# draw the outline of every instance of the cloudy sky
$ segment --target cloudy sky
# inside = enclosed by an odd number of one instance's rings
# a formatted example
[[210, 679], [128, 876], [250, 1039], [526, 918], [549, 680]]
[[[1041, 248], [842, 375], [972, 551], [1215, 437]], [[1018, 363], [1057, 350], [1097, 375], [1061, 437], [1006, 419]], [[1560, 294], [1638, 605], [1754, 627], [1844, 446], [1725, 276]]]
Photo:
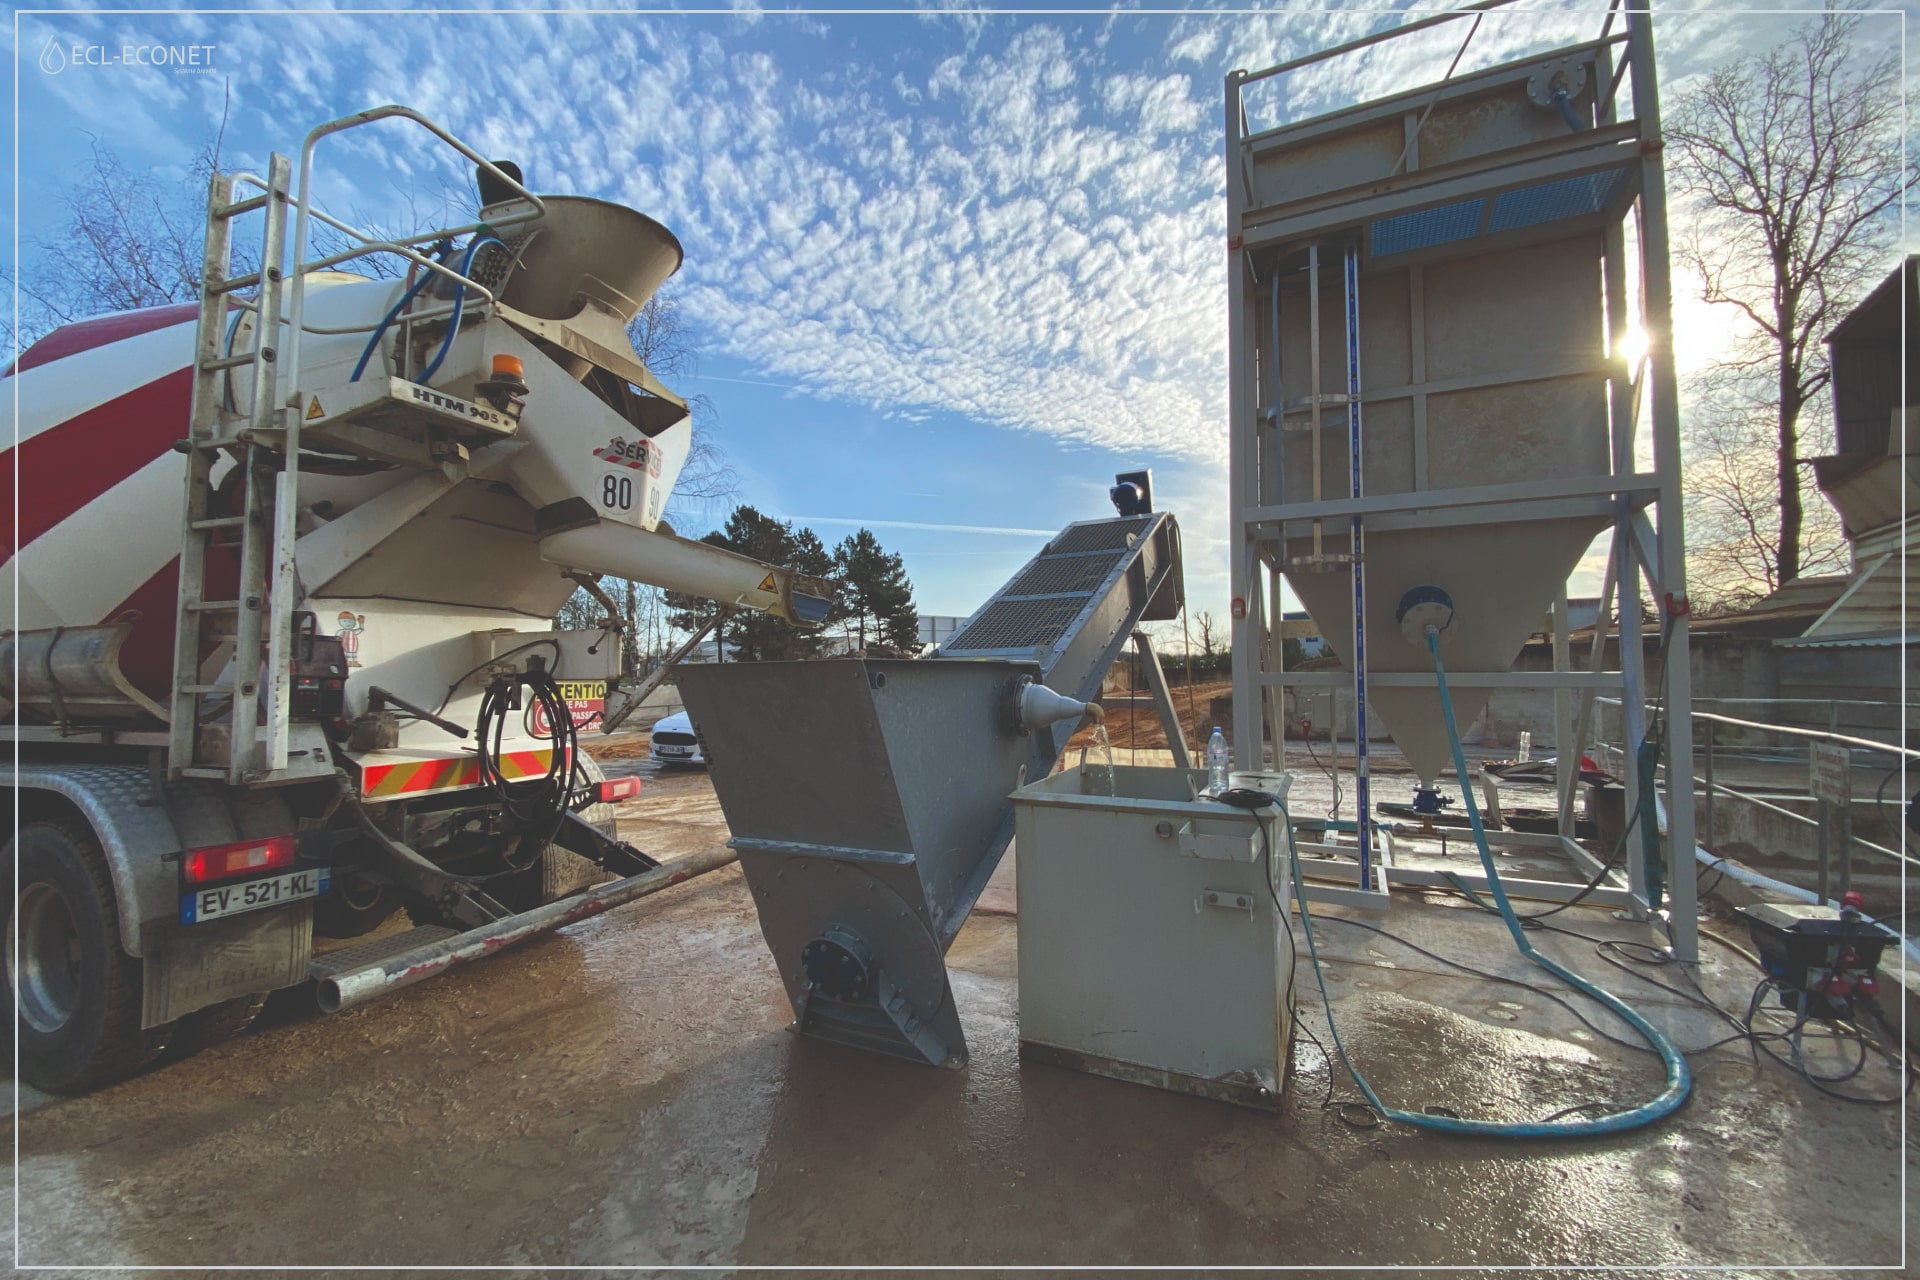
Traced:
[[[678, 388], [711, 402], [710, 428], [740, 478], [740, 500], [814, 526], [830, 542], [863, 523], [905, 554], [923, 612], [966, 614], [1065, 521], [1104, 515], [1112, 473], [1145, 464], [1185, 528], [1194, 607], [1225, 613], [1225, 272], [1220, 83], [1230, 67], [1261, 67], [1405, 19], [1385, 8], [1066, 12], [908, 12], [362, 13], [18, 14], [10, 36], [16, 71], [17, 230], [24, 251], [53, 229], [55, 201], [96, 137], [136, 168], [176, 177], [219, 127], [230, 92], [225, 157], [254, 168], [322, 120], [390, 100], [415, 106], [492, 155], [519, 159], [535, 189], [590, 194], [631, 204], [673, 227], [688, 251], [675, 288], [702, 357]], [[397, 123], [330, 142], [319, 195], [334, 208], [372, 210], [432, 202], [467, 177]], [[1440, 79], [1469, 24], [1462, 22], [1289, 80], [1250, 105], [1260, 121], [1300, 118], [1374, 94]], [[1665, 93], [1722, 60], [1778, 41], [1800, 17], [1711, 7], [1662, 13], [1659, 35]], [[1597, 33], [1604, 6], [1523, 3], [1488, 17], [1461, 61], [1462, 70]], [[209, 45], [203, 70], [73, 62], [53, 74], [40, 63], [52, 46]], [[1724, 322], [1695, 308], [1682, 315], [1682, 363], [1710, 358]], [[1870, 17], [1877, 41], [1899, 44], [1908, 24], [1900, 10]]]

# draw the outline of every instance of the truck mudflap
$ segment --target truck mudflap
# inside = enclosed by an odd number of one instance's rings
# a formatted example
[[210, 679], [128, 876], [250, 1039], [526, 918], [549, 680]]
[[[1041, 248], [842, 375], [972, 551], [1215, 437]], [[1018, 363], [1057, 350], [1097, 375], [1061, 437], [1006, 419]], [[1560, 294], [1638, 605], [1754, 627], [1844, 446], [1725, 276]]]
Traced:
[[313, 899], [306, 899], [284, 907], [256, 911], [188, 926], [153, 931], [144, 960], [142, 1027], [154, 1028], [222, 1001], [299, 984], [308, 977], [311, 956]]
[[378, 941], [392, 948], [383, 952], [363, 943], [348, 960], [358, 967], [342, 967], [339, 952], [316, 957], [309, 966], [321, 1010], [330, 1013], [342, 1012], [550, 932], [639, 899], [737, 861], [736, 851], [723, 847], [662, 864], [640, 874], [591, 888], [582, 894], [503, 918], [456, 935], [443, 928], [426, 927]]

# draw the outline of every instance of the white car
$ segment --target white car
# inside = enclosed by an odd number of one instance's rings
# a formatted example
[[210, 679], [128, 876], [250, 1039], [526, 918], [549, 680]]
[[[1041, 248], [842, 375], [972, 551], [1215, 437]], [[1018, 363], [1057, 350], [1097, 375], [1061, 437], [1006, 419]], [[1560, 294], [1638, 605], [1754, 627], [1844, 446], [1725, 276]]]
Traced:
[[682, 711], [663, 718], [654, 725], [651, 732], [651, 758], [656, 762], [667, 764], [706, 765], [700, 743], [687, 713]]

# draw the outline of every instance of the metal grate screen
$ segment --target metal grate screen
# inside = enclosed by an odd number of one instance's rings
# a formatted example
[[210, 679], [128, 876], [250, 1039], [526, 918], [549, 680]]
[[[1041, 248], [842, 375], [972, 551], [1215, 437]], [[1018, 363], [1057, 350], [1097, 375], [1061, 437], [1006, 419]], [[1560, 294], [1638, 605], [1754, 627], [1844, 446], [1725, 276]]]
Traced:
[[1028, 650], [1038, 647], [1051, 647], [1086, 606], [1085, 595], [1067, 598], [1027, 599], [1003, 599], [993, 603], [976, 619], [943, 647], [943, 652], [966, 651]]
[[1018, 573], [973, 618], [941, 646], [941, 655], [1019, 652], [1024, 656], [1037, 647], [1050, 649], [1059, 643], [1121, 564], [1136, 554], [1135, 542], [1161, 517], [1152, 515], [1085, 522], [1068, 527]]
[[1112, 556], [1097, 554], [1083, 554], [1059, 557], [1045, 556], [1033, 562], [1012, 581], [1005, 594], [1010, 597], [1018, 597], [1064, 593], [1088, 593], [1100, 584], [1112, 569]]
[[1046, 549], [1042, 556], [1104, 550], [1122, 550], [1153, 521], [1152, 515], [1084, 523], [1072, 526], [1062, 532]]

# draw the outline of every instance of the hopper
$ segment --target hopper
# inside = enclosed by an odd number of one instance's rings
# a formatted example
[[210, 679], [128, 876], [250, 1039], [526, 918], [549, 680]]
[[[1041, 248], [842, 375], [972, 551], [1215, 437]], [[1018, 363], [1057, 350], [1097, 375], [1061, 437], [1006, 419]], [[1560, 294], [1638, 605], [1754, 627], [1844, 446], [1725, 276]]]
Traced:
[[1034, 664], [867, 659], [684, 666], [677, 681], [696, 727], [768, 942], [803, 1032], [941, 1066], [964, 1063], [967, 1049], [946, 976], [944, 954], [992, 872], [1012, 830], [1010, 795], [1029, 776], [1045, 776], [1055, 755], [1050, 734], [1021, 732], [1013, 710], [1019, 686], [1040, 673]]

